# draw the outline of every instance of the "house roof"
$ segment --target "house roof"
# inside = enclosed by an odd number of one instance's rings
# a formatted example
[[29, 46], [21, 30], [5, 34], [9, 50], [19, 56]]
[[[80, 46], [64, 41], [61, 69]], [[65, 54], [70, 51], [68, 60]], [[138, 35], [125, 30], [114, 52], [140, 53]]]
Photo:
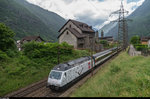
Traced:
[[43, 42], [44, 40], [39, 36], [27, 36], [23, 38], [22, 38], [20, 42], [23, 42], [25, 40], [30, 41], [37, 40], [39, 37]]
[[66, 28], [58, 37], [58, 38], [67, 30], [69, 30], [72, 34], [78, 38], [82, 38], [86, 36], [84, 34], [80, 34], [78, 31], [73, 28]]
[[84, 35], [79, 33], [76, 29], [72, 28], [68, 28], [69, 31], [74, 34], [77, 38], [82, 38], [86, 36]]
[[150, 37], [141, 37], [141, 41], [146, 42], [149, 40], [150, 40]]
[[75, 25], [83, 32], [95, 32], [92, 28], [92, 26], [90, 26], [85, 23], [84, 23], [77, 21], [69, 19], [66, 23], [59, 31], [60, 32], [65, 25], [70, 21]]
[[85, 23], [79, 22], [80, 21], [70, 20], [72, 22], [79, 28], [82, 30], [80, 31], [87, 32], [95, 32], [92, 28], [92, 26], [90, 26]]

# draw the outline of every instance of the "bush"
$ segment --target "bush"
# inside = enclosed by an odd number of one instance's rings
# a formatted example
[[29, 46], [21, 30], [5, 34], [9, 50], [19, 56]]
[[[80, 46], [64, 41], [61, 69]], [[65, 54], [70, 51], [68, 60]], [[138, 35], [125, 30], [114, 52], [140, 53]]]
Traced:
[[101, 40], [100, 43], [101, 44], [105, 47], [109, 47], [109, 44], [107, 40]]
[[63, 44], [59, 44], [60, 49], [60, 53], [65, 54], [72, 54], [73, 52], [73, 46], [69, 45], [65, 42], [61, 43]]
[[15, 43], [13, 42], [15, 42], [13, 38], [15, 35], [15, 33], [8, 27], [4, 24], [2, 23], [0, 23], [0, 50], [5, 51], [8, 49], [15, 49]]
[[104, 45], [108, 45], [108, 42], [105, 40], [101, 40], [100, 43]]
[[[84, 57], [89, 56], [90, 56], [90, 52], [89, 52], [86, 50], [76, 50], [73, 52], [75, 56], [83, 57], [82, 56]], [[79, 55], [80, 55], [81, 56], [79, 56]]]
[[20, 73], [24, 71], [22, 70], [26, 68], [24, 67], [18, 67], [20, 66], [16, 67], [16, 69], [14, 70], [9, 70], [8, 73], [10, 76], [18, 75], [22, 74]]
[[0, 61], [3, 61], [8, 59], [8, 57], [6, 53], [1, 51], [0, 49]]
[[140, 37], [138, 36], [133, 36], [131, 39], [130, 43], [134, 45], [136, 44], [140, 44]]
[[73, 54], [73, 47], [69, 45], [66, 43], [59, 44], [57, 43], [47, 43], [47, 44], [35, 42], [31, 42], [24, 44], [23, 48], [24, 50], [24, 52], [23, 50], [24, 54], [30, 58], [43, 58], [47, 57], [52, 58], [56, 58], [59, 51], [59, 54], [64, 55]]
[[134, 46], [138, 52], [139, 51], [148, 50], [148, 45], [136, 44]]
[[9, 57], [13, 58], [19, 55], [19, 53], [18, 52], [14, 50], [8, 49], [6, 52], [6, 53]]

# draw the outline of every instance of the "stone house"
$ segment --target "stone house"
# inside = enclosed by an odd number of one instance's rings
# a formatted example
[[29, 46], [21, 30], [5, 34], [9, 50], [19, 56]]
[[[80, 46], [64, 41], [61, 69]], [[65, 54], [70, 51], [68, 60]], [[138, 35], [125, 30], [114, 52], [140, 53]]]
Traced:
[[141, 40], [141, 44], [145, 45], [149, 45], [150, 43], [149, 44], [150, 40], [150, 37], [142, 37], [140, 38]]
[[21, 44], [25, 44], [23, 43], [34, 41], [39, 42], [43, 42], [44, 40], [39, 36], [26, 36], [28, 37], [24, 37], [21, 41], [20, 40]]
[[92, 44], [93, 44], [95, 40], [94, 41], [95, 37], [95, 32], [92, 28], [92, 26], [90, 26], [85, 23], [79, 22], [80, 21], [70, 20], [72, 19], [68, 20], [64, 26], [59, 30], [60, 34], [58, 37], [59, 41], [59, 43], [67, 42], [68, 44], [73, 45], [75, 49], [85, 49], [90, 48]]
[[39, 42], [43, 42], [44, 40], [39, 36], [29, 36], [22, 38], [22, 39], [17, 41], [17, 47], [20, 52], [22, 50], [21, 46], [24, 44], [28, 42], [34, 41]]
[[21, 51], [21, 45], [20, 41], [22, 40], [18, 40], [16, 43], [18, 50]]

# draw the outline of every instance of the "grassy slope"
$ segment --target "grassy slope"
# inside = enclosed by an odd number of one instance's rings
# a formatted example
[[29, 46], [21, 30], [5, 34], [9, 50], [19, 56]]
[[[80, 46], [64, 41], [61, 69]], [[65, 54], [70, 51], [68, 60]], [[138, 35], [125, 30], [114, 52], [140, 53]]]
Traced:
[[[3, 96], [13, 91], [17, 90], [35, 82], [36, 82], [42, 79], [47, 77], [50, 71], [56, 64], [52, 63], [49, 62], [42, 59], [30, 59], [25, 56], [21, 55], [18, 56], [14, 58], [8, 58], [8, 60], [4, 62], [0, 62], [0, 96]], [[88, 52], [86, 51], [80, 51], [76, 50], [72, 55], [62, 56], [60, 56], [60, 59], [61, 63], [66, 61], [78, 58], [83, 56], [87, 56], [88, 54]]]
[[150, 96], [150, 57], [145, 57], [139, 56], [135, 57], [131, 57], [125, 52], [124, 52], [119, 55], [119, 56], [106, 66], [102, 67], [102, 68], [95, 76], [90, 79], [82, 86], [74, 92], [71, 96], [74, 97], [141, 97]]

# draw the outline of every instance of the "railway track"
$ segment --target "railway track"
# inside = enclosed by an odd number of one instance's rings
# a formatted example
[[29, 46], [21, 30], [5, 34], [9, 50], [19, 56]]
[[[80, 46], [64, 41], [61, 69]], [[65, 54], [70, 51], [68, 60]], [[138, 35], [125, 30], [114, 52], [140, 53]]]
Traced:
[[48, 88], [46, 88], [47, 78], [45, 79], [40, 81], [25, 88], [23, 88], [19, 90], [9, 94], [3, 97], [56, 97], [62, 93], [59, 93], [53, 92]]
[[49, 88], [46, 88], [47, 81], [47, 77], [46, 79], [40, 81], [29, 86], [25, 88], [23, 88], [19, 90], [9, 94], [3, 97], [7, 97], [5, 98], [10, 97], [56, 97], [60, 95], [61, 93], [56, 92], [52, 92]]
[[[82, 79], [73, 85], [73, 86], [66, 90], [62, 92], [55, 92], [51, 90], [48, 88], [46, 88], [47, 80], [47, 78], [44, 79], [25, 88], [23, 88], [19, 90], [9, 94], [3, 97], [7, 97], [5, 98], [10, 97], [66, 97], [70, 95], [74, 90], [86, 82], [91, 76], [91, 74], [89, 74], [87, 75]], [[120, 53], [116, 54], [111, 58], [107, 61], [100, 65], [103, 65], [115, 58], [115, 57]], [[93, 72], [93, 74], [95, 74], [99, 71], [102, 66], [100, 66], [96, 68]]]

